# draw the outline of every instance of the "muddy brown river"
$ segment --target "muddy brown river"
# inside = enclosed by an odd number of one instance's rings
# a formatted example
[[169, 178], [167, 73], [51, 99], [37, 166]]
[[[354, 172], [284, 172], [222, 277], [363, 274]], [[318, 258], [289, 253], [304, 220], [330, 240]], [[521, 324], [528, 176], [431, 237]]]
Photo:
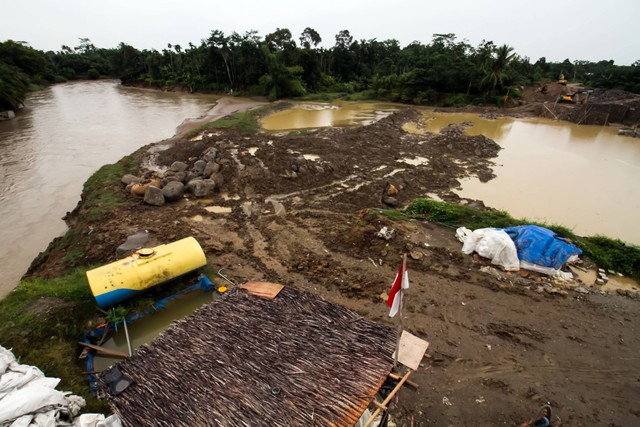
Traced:
[[[122, 87], [115, 81], [63, 83], [30, 95], [26, 108], [14, 121], [0, 122], [0, 211], [4, 224], [0, 231], [0, 297], [16, 285], [33, 258], [66, 229], [61, 217], [77, 204], [84, 181], [101, 165], [114, 162], [144, 145], [172, 136], [176, 128], [186, 119], [204, 115], [217, 100], [214, 96], [162, 92]], [[435, 131], [451, 122], [471, 121], [475, 125], [468, 129], [468, 133], [482, 133], [495, 140], [504, 148], [495, 162], [497, 178], [485, 184], [472, 180], [465, 181], [459, 191], [462, 196], [484, 200], [487, 205], [507, 210], [516, 216], [566, 224], [580, 234], [605, 234], [640, 245], [640, 228], [634, 224], [640, 205], [640, 193], [634, 189], [640, 179], [640, 141], [618, 136], [614, 127], [581, 126], [541, 119], [520, 120], [512, 119], [485, 120], [470, 114], [438, 114], [424, 110], [429, 122], [428, 131]], [[347, 126], [367, 124], [389, 114], [400, 107], [388, 104], [343, 102], [334, 104], [306, 103], [264, 118], [261, 125], [268, 130], [299, 129], [326, 126]]]

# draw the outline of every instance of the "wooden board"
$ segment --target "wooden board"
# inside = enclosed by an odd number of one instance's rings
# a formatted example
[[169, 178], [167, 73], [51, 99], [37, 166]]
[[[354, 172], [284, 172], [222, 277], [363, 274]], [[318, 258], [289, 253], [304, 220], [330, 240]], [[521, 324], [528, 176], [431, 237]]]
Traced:
[[239, 287], [246, 290], [249, 294], [269, 299], [274, 299], [278, 294], [284, 287], [284, 285], [268, 282], [264, 282], [250, 281]]
[[[400, 341], [399, 350], [398, 361], [407, 367], [413, 370], [417, 370], [424, 355], [429, 345], [429, 343], [408, 332], [403, 330]], [[394, 356], [395, 358], [395, 351]]]

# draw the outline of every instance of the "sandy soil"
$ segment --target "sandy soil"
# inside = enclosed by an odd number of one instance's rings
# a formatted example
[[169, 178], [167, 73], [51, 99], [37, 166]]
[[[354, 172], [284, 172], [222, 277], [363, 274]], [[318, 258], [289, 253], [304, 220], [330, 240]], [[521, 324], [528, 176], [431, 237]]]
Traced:
[[[146, 228], [162, 243], [193, 235], [201, 243], [214, 270], [224, 268], [225, 274], [238, 283], [253, 279], [263, 279], [314, 292], [329, 300], [343, 304], [374, 320], [389, 322], [384, 298], [404, 251], [412, 253], [409, 261], [411, 288], [406, 295], [403, 322], [407, 330], [431, 342], [427, 356], [413, 378], [420, 386], [418, 390], [403, 389], [392, 412], [399, 425], [516, 425], [532, 416], [543, 403], [550, 402], [565, 425], [592, 425], [627, 426], [640, 424], [640, 320], [637, 300], [617, 295], [578, 292], [548, 293], [542, 287], [549, 279], [535, 275], [506, 273], [490, 268], [482, 258], [464, 255], [452, 229], [420, 221], [395, 223], [377, 214], [375, 209], [387, 207], [380, 200], [387, 181], [400, 190], [395, 197], [401, 206], [420, 196], [431, 194], [448, 200], [458, 197], [449, 191], [459, 185], [459, 178], [473, 173], [485, 180], [492, 179], [491, 162], [500, 146], [482, 136], [465, 136], [461, 126], [448, 127], [441, 134], [411, 135], [401, 130], [402, 123], [419, 120], [419, 113], [408, 108], [367, 127], [317, 130], [302, 135], [266, 134], [246, 138], [228, 130], [204, 135], [201, 141], [179, 140], [152, 159], [163, 167], [179, 160], [192, 164], [207, 147], [216, 147], [225, 180], [220, 193], [211, 200], [188, 199], [160, 207], [148, 206], [129, 194], [129, 205], [114, 212], [106, 222], [92, 225], [94, 230], [82, 247], [90, 263], [114, 261], [116, 248], [129, 235]], [[64, 267], [63, 254], [52, 254], [34, 265], [33, 274], [54, 275]], [[81, 206], [67, 218], [73, 227], [86, 227]], [[375, 236], [383, 225], [396, 230], [390, 241]], [[204, 208], [212, 205], [232, 208], [228, 214], [211, 213]], [[410, 165], [406, 160], [422, 160], [422, 164]], [[314, 161], [303, 155], [319, 156]]]

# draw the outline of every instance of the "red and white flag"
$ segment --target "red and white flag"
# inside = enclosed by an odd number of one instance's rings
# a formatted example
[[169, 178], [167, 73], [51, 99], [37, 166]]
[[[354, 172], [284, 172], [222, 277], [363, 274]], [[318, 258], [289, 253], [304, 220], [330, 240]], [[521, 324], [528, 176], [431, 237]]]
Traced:
[[409, 287], [408, 271], [405, 266], [404, 274], [401, 273], [403, 268], [401, 263], [391, 288], [387, 302], [387, 304], [390, 308], [389, 317], [394, 317], [398, 312], [400, 308], [402, 296], [401, 288], [404, 289], [408, 289]]

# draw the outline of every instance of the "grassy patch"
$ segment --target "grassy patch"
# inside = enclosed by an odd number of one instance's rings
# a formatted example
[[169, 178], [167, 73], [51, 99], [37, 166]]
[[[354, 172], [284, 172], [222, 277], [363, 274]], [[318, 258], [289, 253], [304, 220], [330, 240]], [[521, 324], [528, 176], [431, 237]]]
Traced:
[[97, 170], [84, 184], [82, 198], [82, 203], [83, 216], [90, 220], [95, 220], [112, 211], [119, 206], [123, 205], [126, 199], [122, 190], [121, 177], [126, 174], [136, 174], [138, 170], [140, 159], [145, 150], [141, 149], [131, 155], [126, 157], [114, 164], [106, 165]]
[[[437, 201], [430, 199], [415, 199], [405, 210], [400, 212], [412, 218], [422, 219], [454, 227], [464, 226], [473, 229], [492, 227], [499, 228], [529, 224], [539, 225], [550, 229], [560, 235], [570, 239], [583, 250], [584, 254], [595, 262], [599, 267], [614, 270], [640, 280], [640, 248], [625, 243], [617, 239], [613, 239], [603, 236], [591, 236], [587, 237], [577, 236], [570, 228], [557, 224], [549, 224], [514, 218], [504, 211], [488, 209], [480, 210], [467, 206]], [[396, 217], [401, 218], [396, 211], [382, 211], [384, 215], [390, 218]]]
[[206, 130], [221, 129], [234, 129], [242, 134], [252, 135], [257, 133], [260, 129], [260, 126], [258, 122], [259, 117], [264, 113], [264, 109], [256, 109], [244, 112], [239, 112], [234, 114], [208, 123], [190, 132], [189, 133], [189, 138], [195, 136]]

